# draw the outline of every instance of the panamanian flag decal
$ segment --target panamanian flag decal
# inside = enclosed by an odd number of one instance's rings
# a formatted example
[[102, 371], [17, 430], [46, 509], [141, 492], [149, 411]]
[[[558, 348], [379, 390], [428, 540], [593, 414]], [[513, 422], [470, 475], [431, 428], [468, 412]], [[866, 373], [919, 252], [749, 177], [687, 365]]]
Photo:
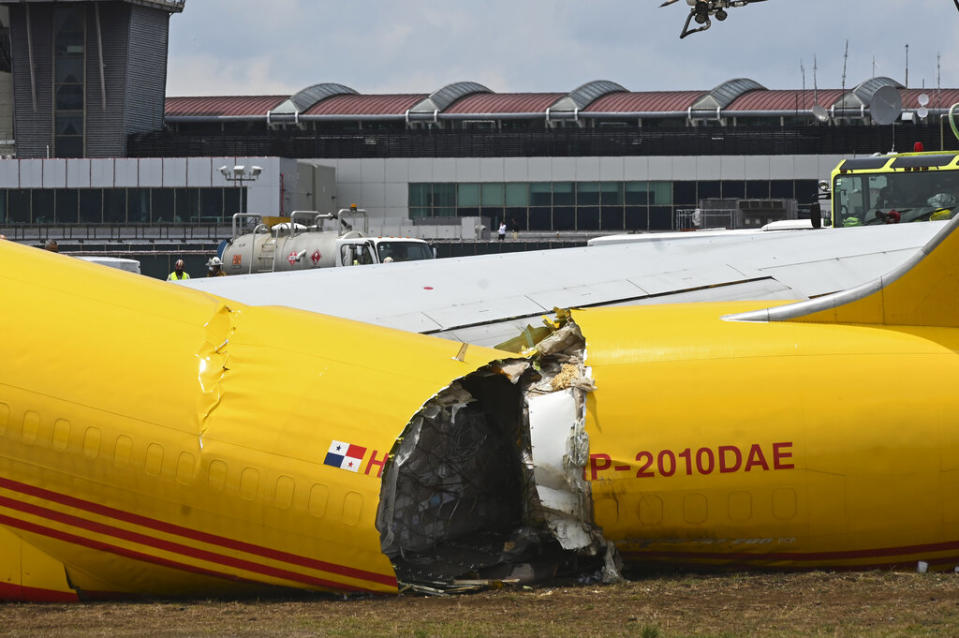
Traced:
[[323, 464], [354, 472], [358, 472], [367, 448], [340, 441], [333, 440]]

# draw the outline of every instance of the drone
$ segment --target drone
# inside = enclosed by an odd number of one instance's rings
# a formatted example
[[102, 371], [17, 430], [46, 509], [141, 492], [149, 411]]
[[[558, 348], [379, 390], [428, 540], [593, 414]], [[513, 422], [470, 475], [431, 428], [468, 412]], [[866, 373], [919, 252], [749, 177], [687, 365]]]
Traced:
[[[766, 0], [686, 0], [687, 4], [691, 7], [690, 12], [686, 19], [680, 38], [680, 40], [691, 34], [706, 30], [711, 27], [711, 15], [721, 22], [725, 20], [728, 16], [726, 9], [733, 7], [740, 7], [757, 2], [762, 2]], [[673, 4], [679, 0], [665, 0], [659, 7], [663, 7]], [[691, 29], [690, 25], [694, 20], [697, 26]], [[959, 0], [955, 0], [958, 7]]]

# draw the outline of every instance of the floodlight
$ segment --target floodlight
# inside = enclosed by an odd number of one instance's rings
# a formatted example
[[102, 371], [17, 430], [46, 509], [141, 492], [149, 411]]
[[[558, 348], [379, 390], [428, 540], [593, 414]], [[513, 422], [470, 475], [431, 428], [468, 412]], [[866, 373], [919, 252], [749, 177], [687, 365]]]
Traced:
[[255, 178], [259, 177], [262, 172], [262, 167], [258, 166], [252, 166], [250, 170], [250, 177]]
[[245, 175], [244, 176], [245, 170], [245, 165], [237, 165], [232, 168], [233, 178], [236, 179], [242, 179]]
[[231, 177], [231, 173], [230, 169], [226, 166], [225, 165], [218, 168], [219, 171], [225, 178], [230, 179]]

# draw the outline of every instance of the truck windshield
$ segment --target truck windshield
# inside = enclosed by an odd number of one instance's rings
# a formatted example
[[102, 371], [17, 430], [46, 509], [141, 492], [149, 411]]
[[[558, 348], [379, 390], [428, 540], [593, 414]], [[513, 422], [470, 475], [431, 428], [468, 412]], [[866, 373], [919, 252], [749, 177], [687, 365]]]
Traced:
[[951, 218], [953, 208], [959, 209], [959, 170], [942, 171], [890, 172], [878, 174], [850, 174], [836, 176], [833, 187], [835, 222], [836, 226], [848, 226], [869, 225], [898, 222], [922, 221]]
[[433, 255], [431, 250], [427, 244], [419, 242], [405, 241], [384, 241], [379, 243], [377, 249], [380, 263], [387, 263], [387, 259], [394, 262], [432, 259]]

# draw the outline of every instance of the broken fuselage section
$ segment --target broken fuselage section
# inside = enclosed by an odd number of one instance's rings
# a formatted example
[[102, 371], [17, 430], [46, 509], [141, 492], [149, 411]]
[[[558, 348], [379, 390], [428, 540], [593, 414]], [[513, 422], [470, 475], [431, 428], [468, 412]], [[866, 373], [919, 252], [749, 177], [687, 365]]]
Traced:
[[589, 457], [585, 427], [587, 394], [594, 389], [585, 360], [585, 343], [577, 326], [570, 320], [541, 342], [532, 358], [497, 361], [453, 383], [428, 401], [411, 420], [394, 447], [384, 474], [377, 521], [384, 553], [392, 560], [399, 581], [423, 592], [468, 590], [492, 581], [527, 582], [553, 577], [560, 573], [591, 571], [604, 578], [617, 578], [613, 551], [593, 524], [589, 482], [584, 479]]

